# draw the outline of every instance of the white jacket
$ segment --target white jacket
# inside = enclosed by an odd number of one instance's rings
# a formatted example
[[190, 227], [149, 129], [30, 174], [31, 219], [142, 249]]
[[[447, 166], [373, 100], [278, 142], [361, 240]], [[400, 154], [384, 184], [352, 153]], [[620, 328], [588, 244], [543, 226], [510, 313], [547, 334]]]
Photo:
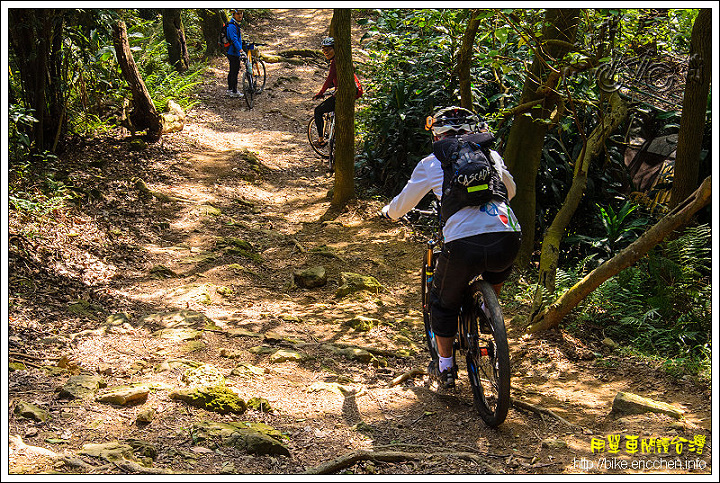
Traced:
[[[447, 242], [484, 233], [514, 231], [520, 231], [521, 229], [516, 217], [507, 203], [499, 201], [493, 201], [481, 206], [470, 206], [462, 208], [448, 219], [443, 228], [444, 241]], [[383, 209], [391, 219], [397, 220], [417, 205], [426, 194], [432, 190], [439, 201], [442, 195], [443, 171], [439, 160], [432, 154], [420, 160], [414, 169], [410, 179], [401, 192]], [[505, 166], [501, 156], [496, 151], [491, 151], [491, 156], [497, 172], [501, 174], [502, 180], [508, 191], [508, 200], [513, 198], [516, 192], [516, 186], [513, 178]]]

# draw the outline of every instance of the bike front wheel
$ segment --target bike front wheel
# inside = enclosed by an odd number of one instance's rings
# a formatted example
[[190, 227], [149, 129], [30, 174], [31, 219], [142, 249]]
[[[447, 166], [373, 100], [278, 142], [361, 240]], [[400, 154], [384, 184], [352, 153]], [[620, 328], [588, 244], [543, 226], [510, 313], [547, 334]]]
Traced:
[[264, 61], [253, 58], [252, 63], [252, 69], [255, 82], [255, 94], [259, 94], [263, 92], [266, 82], [266, 71]]
[[[488, 426], [496, 427], [503, 423], [506, 418], [510, 404], [510, 370], [508, 341], [503, 316], [494, 290], [490, 284], [484, 281], [477, 281], [471, 287], [472, 301], [464, 312], [468, 342], [467, 355], [467, 370], [473, 393], [475, 408]], [[482, 307], [483, 301], [489, 310], [490, 318], [486, 317]]]
[[243, 77], [243, 93], [248, 109], [252, 109], [254, 104], [254, 80], [250, 72], [246, 71]]
[[[313, 150], [316, 154], [322, 158], [329, 159], [331, 146], [330, 141], [323, 135], [322, 137], [325, 143], [324, 145], [318, 145], [317, 142], [320, 137], [318, 133], [314, 117], [311, 117], [308, 123], [307, 131], [308, 135], [308, 140]], [[327, 125], [327, 118], [324, 123]]]

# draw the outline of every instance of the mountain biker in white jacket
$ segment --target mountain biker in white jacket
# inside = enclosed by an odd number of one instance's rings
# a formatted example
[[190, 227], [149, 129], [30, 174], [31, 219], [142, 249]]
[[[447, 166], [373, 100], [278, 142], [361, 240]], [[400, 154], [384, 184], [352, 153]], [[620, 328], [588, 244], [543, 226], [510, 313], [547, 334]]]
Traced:
[[[520, 248], [521, 236], [520, 226], [507, 201], [497, 198], [482, 206], [465, 206], [448, 218], [442, 228], [444, 243], [435, 271], [430, 297], [430, 316], [440, 358], [430, 362], [428, 373], [436, 378], [446, 388], [454, 388], [457, 377], [457, 367], [454, 362], [452, 349], [457, 329], [460, 307], [469, 282], [479, 274], [494, 287], [498, 295], [503, 283], [511, 273], [513, 262]], [[382, 211], [383, 216], [396, 221], [417, 205], [430, 190], [440, 200], [442, 195], [443, 171], [441, 164], [434, 153], [419, 161], [405, 187]], [[487, 131], [487, 125], [469, 110], [453, 106], [440, 110], [428, 119], [425, 129], [432, 130], [433, 141], [452, 136]], [[506, 189], [508, 202], [515, 195], [516, 185], [499, 154], [491, 150], [490, 155]]]

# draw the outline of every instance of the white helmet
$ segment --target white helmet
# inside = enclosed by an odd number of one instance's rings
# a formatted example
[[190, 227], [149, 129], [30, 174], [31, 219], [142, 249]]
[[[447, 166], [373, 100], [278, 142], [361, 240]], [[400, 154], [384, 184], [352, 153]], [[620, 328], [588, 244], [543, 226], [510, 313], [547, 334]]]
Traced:
[[439, 110], [432, 116], [427, 116], [425, 129], [432, 131], [433, 136], [438, 136], [452, 132], [456, 132], [464, 131], [469, 133], [476, 132], [482, 128], [487, 128], [486, 123], [482, 122], [476, 114], [467, 109], [455, 106], [451, 106]]

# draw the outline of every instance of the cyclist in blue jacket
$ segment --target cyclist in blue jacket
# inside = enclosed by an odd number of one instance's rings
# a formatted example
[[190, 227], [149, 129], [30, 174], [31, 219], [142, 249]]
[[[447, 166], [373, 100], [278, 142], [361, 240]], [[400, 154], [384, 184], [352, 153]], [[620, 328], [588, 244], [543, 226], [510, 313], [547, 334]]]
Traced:
[[230, 45], [226, 54], [229, 61], [229, 70], [227, 78], [228, 86], [227, 94], [231, 97], [243, 97], [242, 92], [238, 93], [237, 86], [241, 63], [247, 58], [242, 48], [243, 46], [240, 25], [244, 14], [242, 9], [233, 9], [232, 17], [228, 23], [227, 31], [227, 35]]
[[[513, 263], [520, 247], [521, 237], [520, 226], [507, 201], [497, 198], [481, 206], [465, 206], [444, 221], [443, 230], [444, 245], [436, 266], [429, 302], [431, 322], [438, 348], [439, 359], [430, 362], [427, 372], [447, 388], [454, 388], [457, 377], [457, 367], [454, 362], [452, 350], [458, 324], [458, 318], [464, 294], [470, 281], [479, 274], [494, 287], [498, 295], [503, 283], [511, 273]], [[405, 187], [391, 202], [382, 209], [382, 215], [393, 220], [399, 219], [421, 201], [429, 191], [433, 191], [437, 198], [441, 200], [444, 175], [440, 160], [432, 153], [418, 163]], [[434, 141], [450, 136], [487, 131], [487, 124], [480, 121], [479, 117], [467, 109], [452, 106], [438, 111], [428, 119], [426, 129], [431, 130]], [[499, 153], [490, 150], [491, 159], [506, 189], [508, 202], [515, 194], [516, 186]]]

